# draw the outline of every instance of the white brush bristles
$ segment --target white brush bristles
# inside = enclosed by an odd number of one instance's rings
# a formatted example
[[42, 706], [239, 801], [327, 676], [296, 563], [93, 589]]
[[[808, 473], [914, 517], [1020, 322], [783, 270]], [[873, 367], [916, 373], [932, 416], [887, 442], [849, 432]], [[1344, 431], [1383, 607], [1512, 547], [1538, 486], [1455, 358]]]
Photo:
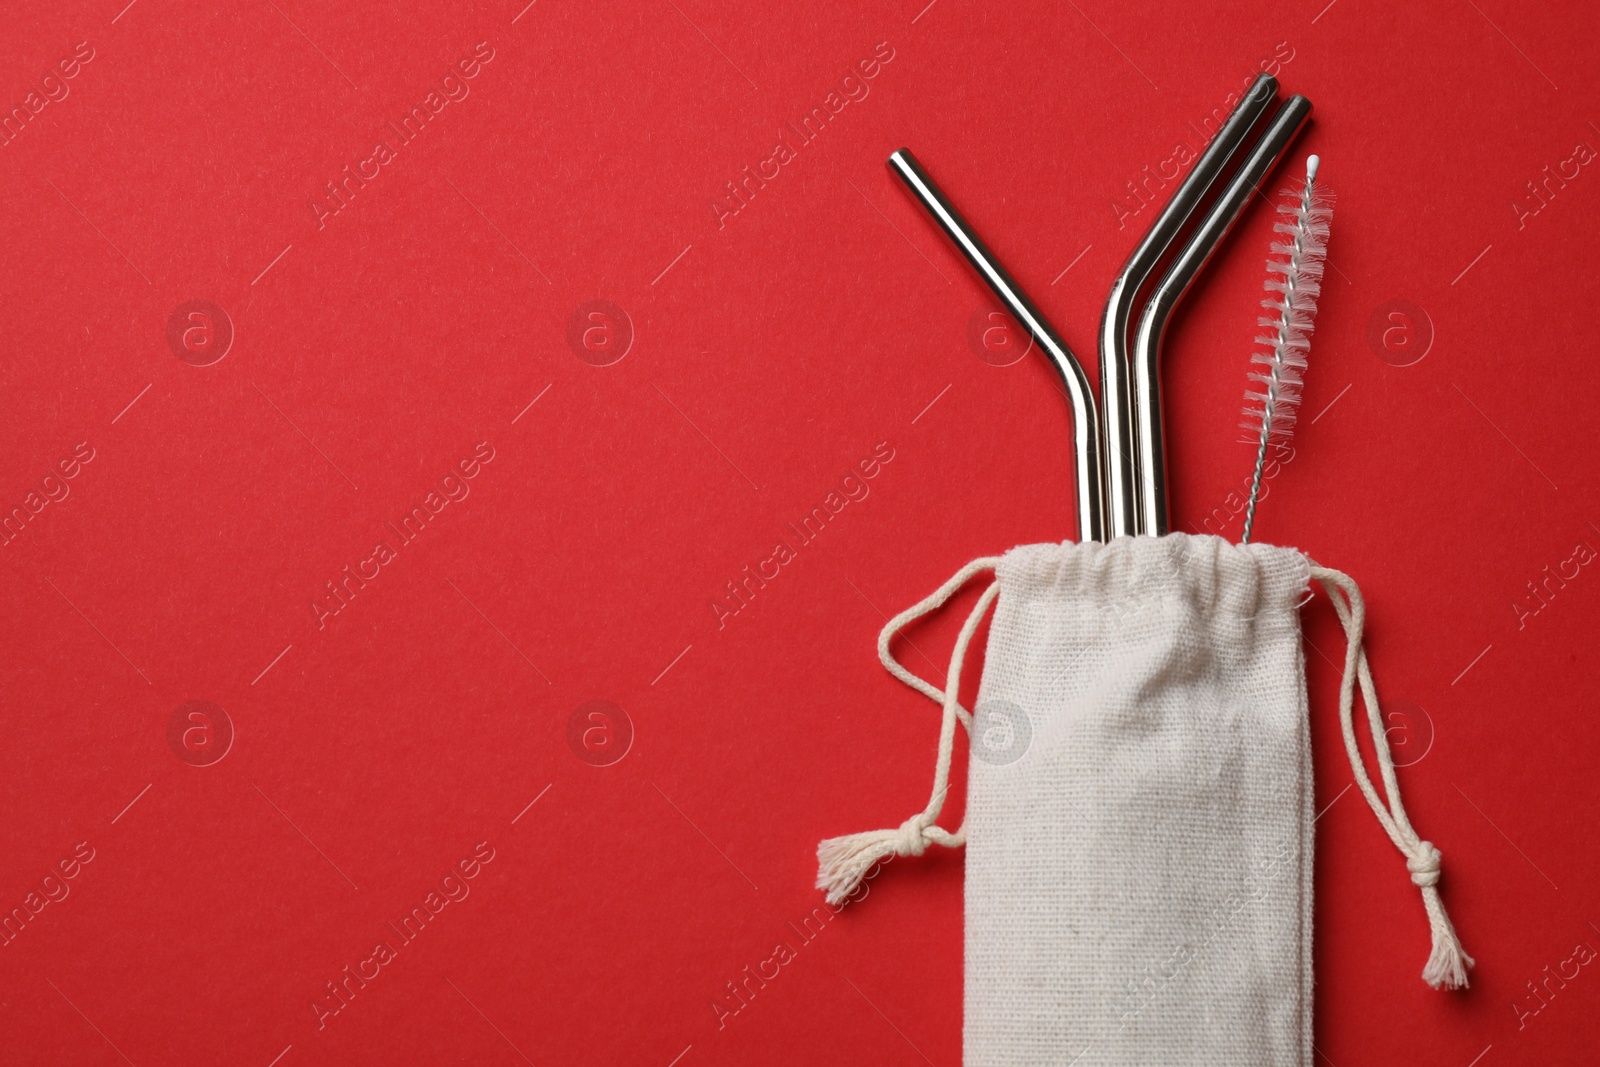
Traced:
[[1326, 258], [1326, 245], [1332, 211], [1332, 198], [1318, 189], [1315, 178], [1320, 161], [1314, 155], [1307, 162], [1307, 179], [1299, 189], [1284, 189], [1273, 229], [1278, 236], [1271, 244], [1264, 290], [1270, 294], [1260, 305], [1269, 313], [1258, 318], [1258, 325], [1269, 331], [1254, 338], [1259, 347], [1252, 355], [1242, 427], [1248, 432], [1243, 440], [1258, 446], [1243, 539], [1249, 542], [1268, 442], [1287, 440], [1293, 431]]

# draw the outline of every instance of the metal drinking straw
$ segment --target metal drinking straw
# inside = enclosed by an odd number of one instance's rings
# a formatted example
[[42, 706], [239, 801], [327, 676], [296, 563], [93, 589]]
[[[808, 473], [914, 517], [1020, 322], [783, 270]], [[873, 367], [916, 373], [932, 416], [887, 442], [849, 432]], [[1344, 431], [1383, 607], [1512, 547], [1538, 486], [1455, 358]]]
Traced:
[[1272, 75], [1259, 74], [1126, 263], [1111, 287], [1100, 327], [1099, 348], [1101, 393], [1100, 410], [1104, 429], [1106, 514], [1109, 538], [1141, 531], [1141, 498], [1137, 480], [1139, 462], [1136, 430], [1138, 397], [1134, 384], [1128, 341], [1135, 300], [1160, 261], [1247, 138], [1253, 126], [1266, 111], [1276, 94], [1278, 83]]
[[1312, 104], [1298, 94], [1282, 105], [1217, 201], [1213, 205], [1146, 304], [1138, 328], [1133, 355], [1137, 461], [1139, 473], [1141, 532], [1158, 536], [1170, 531], [1166, 446], [1163, 425], [1160, 360], [1162, 342], [1170, 316], [1238, 218], [1259, 183], [1287, 149], [1309, 118]]
[[1105, 541], [1105, 518], [1103, 508], [1100, 430], [1093, 393], [1082, 367], [1067, 345], [924, 171], [909, 150], [902, 148], [888, 157], [888, 165], [912, 192], [994, 293], [1049, 358], [1065, 388], [1072, 412], [1079, 541]]

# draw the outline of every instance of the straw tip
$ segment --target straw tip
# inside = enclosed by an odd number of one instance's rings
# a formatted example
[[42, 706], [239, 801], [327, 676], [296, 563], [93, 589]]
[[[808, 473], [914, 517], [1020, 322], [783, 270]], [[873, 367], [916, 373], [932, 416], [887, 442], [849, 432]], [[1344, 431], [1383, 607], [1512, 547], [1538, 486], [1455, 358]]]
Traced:
[[1307, 181], [1314, 181], [1316, 177], [1320, 164], [1320, 157], [1314, 154], [1308, 157], [1306, 167], [1306, 173]]

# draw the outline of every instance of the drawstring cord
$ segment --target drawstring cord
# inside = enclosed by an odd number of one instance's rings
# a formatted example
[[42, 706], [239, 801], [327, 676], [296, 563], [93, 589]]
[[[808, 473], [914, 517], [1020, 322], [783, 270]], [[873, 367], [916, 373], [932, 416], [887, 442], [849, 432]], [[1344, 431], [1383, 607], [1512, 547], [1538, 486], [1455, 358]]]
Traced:
[[[1388, 744], [1375, 687], [1363, 645], [1365, 605], [1356, 582], [1342, 572], [1312, 564], [1311, 574], [1327, 591], [1346, 633], [1347, 649], [1340, 696], [1340, 718], [1344, 742], [1356, 782], [1385, 831], [1406, 860], [1411, 879], [1421, 892], [1432, 935], [1432, 950], [1421, 977], [1433, 988], [1459, 989], [1468, 986], [1467, 971], [1475, 962], [1463, 949], [1437, 890], [1442, 853], [1430, 842], [1421, 838], [1412, 826], [1402, 804], [1393, 758]], [[1359, 679], [1385, 796], [1381, 799], [1367, 772], [1358, 747], [1354, 726], [1354, 691]]]
[[837, 906], [855, 891], [875, 865], [890, 856], [921, 856], [932, 843], [954, 849], [965, 844], [965, 822], [952, 834], [936, 824], [946, 796], [957, 720], [970, 730], [971, 716], [958, 701], [962, 668], [971, 639], [999, 592], [998, 582], [988, 586], [961, 629], [954, 646], [945, 691], [906, 670], [892, 655], [889, 642], [908, 624], [940, 608], [978, 573], [995, 570], [999, 557], [988, 557], [972, 561], [926, 599], [891, 619], [880, 632], [878, 646], [880, 660], [892, 675], [942, 706], [942, 719], [932, 792], [926, 808], [896, 828], [865, 832], [824, 840], [817, 848], [819, 870], [816, 887], [825, 891], [827, 902]]
[[[1345, 632], [1348, 646], [1340, 693], [1340, 723], [1355, 781], [1387, 834], [1405, 858], [1411, 879], [1421, 892], [1432, 935], [1432, 950], [1421, 977], [1433, 988], [1464, 989], [1473, 960], [1463, 949], [1438, 892], [1442, 853], [1416, 832], [1406, 814], [1363, 641], [1366, 607], [1356, 582], [1343, 572], [1312, 564], [1310, 575], [1326, 589]], [[995, 568], [1000, 559], [988, 556], [969, 563], [930, 596], [890, 620], [879, 634], [878, 649], [881, 662], [894, 676], [942, 706], [942, 719], [933, 785], [927, 807], [895, 828], [870, 831], [825, 840], [818, 845], [819, 870], [816, 885], [835, 906], [855, 891], [875, 865], [890, 856], [921, 856], [932, 843], [954, 849], [966, 844], [965, 822], [952, 834], [936, 824], [946, 796], [957, 720], [970, 730], [972, 717], [958, 702], [963, 663], [972, 637], [1000, 591], [998, 583], [990, 584], [968, 616], [955, 642], [945, 691], [906, 670], [891, 654], [890, 642], [904, 627], [940, 608], [975, 576]], [[1354, 724], [1355, 689], [1359, 681], [1385, 794], [1380, 796], [1367, 772], [1356, 739]]]

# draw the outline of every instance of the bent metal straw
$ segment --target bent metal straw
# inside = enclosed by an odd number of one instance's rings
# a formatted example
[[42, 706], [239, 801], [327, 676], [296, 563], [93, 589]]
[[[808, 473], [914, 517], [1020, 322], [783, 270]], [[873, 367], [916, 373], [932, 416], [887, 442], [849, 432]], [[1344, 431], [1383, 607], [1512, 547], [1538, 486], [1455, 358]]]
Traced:
[[1206, 215], [1145, 306], [1134, 345], [1134, 392], [1142, 533], [1160, 536], [1170, 531], [1166, 444], [1163, 417], [1160, 365], [1162, 343], [1171, 314], [1229, 232], [1260, 183], [1309, 119], [1312, 104], [1305, 97], [1296, 95], [1282, 106], [1210, 211]]
[[1175, 240], [1245, 142], [1250, 131], [1274, 100], [1278, 82], [1266, 72], [1257, 77], [1129, 258], [1110, 289], [1100, 328], [1099, 345], [1103, 442], [1106, 458], [1106, 504], [1109, 537], [1140, 533], [1141, 523], [1135, 405], [1129, 349], [1129, 330], [1137, 296]]
[[1098, 541], [1106, 539], [1102, 485], [1102, 445], [1093, 393], [1079, 361], [1047, 320], [932, 181], [908, 149], [903, 148], [891, 154], [887, 163], [945, 232], [993, 292], [1047, 355], [1065, 387], [1072, 411], [1079, 541]]

